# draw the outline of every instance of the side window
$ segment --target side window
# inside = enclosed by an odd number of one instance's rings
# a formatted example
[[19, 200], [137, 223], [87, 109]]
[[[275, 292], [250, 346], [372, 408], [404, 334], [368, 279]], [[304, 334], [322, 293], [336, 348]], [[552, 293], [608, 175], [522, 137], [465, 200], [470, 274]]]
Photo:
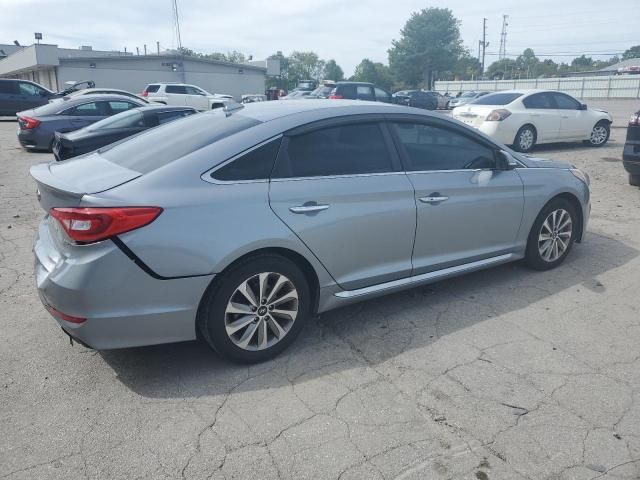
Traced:
[[556, 108], [560, 109], [573, 110], [578, 110], [580, 106], [580, 103], [567, 95], [560, 93], [554, 93], [552, 94], [556, 104]]
[[337, 89], [337, 94], [341, 96], [342, 98], [347, 99], [356, 99], [356, 90], [355, 85], [340, 85]]
[[115, 114], [123, 112], [133, 108], [137, 108], [137, 105], [129, 102], [123, 101], [109, 101], [108, 104], [112, 114]]
[[34, 96], [41, 96], [44, 91], [40, 88], [32, 84], [20, 82], [18, 85], [19, 87], [19, 92], [21, 95]]
[[389, 172], [393, 170], [392, 163], [380, 126], [376, 123], [363, 123], [361, 124], [350, 124], [325, 128], [308, 133], [289, 137], [287, 148], [279, 157], [273, 177], [278, 178], [329, 176]]
[[391, 98], [389, 93], [379, 88], [375, 88], [375, 93], [376, 99], [377, 101], [386, 102], [390, 102]]
[[211, 173], [211, 177], [218, 180], [227, 181], [260, 180], [269, 179], [281, 142], [281, 137], [250, 151], [224, 166]]
[[181, 85], [167, 85], [165, 88], [166, 93], [175, 94], [186, 94], [186, 87]]
[[408, 163], [406, 167], [407, 171], [459, 170], [464, 169], [492, 169], [496, 168], [495, 152], [490, 148], [464, 135], [449, 129], [423, 124], [396, 122], [393, 126], [404, 152]]
[[158, 114], [158, 124], [163, 124], [195, 113], [194, 111], [188, 110], [182, 110], [180, 111], [174, 111], [162, 112]]
[[76, 106], [64, 112], [65, 114], [73, 116], [102, 116], [106, 115], [104, 111], [104, 102], [91, 102]]
[[6, 81], [0, 80], [0, 94], [16, 94], [18, 90], [17, 89], [17, 82], [10, 80]]
[[201, 90], [191, 86], [186, 86], [184, 87], [187, 94], [192, 95], [200, 95], [200, 96], [204, 95], [204, 91], [203, 93]]
[[554, 105], [552, 99], [550, 95], [546, 93], [538, 93], [528, 97], [523, 100], [523, 103], [526, 108], [537, 109], [553, 109]]
[[375, 95], [372, 87], [368, 86], [358, 86], [356, 87], [357, 99], [360, 100], [371, 100], [375, 101]]

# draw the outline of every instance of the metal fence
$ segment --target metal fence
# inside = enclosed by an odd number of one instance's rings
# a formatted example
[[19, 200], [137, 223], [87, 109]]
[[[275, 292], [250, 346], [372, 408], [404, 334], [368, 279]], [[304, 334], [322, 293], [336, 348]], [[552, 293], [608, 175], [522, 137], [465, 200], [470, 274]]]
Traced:
[[601, 99], [631, 98], [633, 99], [640, 98], [640, 75], [626, 76], [586, 77], [558, 78], [524, 79], [516, 80], [456, 81], [435, 81], [435, 90], [441, 93], [457, 94], [457, 92], [474, 90], [493, 91], [516, 89], [543, 89], [558, 90], [582, 99], [594, 98]]

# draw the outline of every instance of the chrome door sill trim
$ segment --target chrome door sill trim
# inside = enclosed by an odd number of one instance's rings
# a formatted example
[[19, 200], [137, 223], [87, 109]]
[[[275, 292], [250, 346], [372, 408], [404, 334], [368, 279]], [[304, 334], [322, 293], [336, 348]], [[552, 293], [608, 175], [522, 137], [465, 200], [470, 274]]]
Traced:
[[397, 288], [448, 277], [452, 275], [459, 274], [507, 262], [516, 258], [515, 254], [505, 254], [501, 255], [457, 266], [450, 267], [443, 269], [414, 276], [404, 278], [380, 284], [353, 290], [342, 291], [334, 294], [337, 298], [351, 298], [373, 294], [389, 289]]

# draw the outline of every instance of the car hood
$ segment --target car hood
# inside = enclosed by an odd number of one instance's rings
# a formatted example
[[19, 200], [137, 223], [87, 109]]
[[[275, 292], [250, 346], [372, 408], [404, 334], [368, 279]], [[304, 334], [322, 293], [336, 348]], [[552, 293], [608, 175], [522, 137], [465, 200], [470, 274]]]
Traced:
[[527, 167], [532, 168], [552, 168], [567, 169], [574, 168], [573, 165], [565, 162], [523, 155], [520, 155], [519, 158]]

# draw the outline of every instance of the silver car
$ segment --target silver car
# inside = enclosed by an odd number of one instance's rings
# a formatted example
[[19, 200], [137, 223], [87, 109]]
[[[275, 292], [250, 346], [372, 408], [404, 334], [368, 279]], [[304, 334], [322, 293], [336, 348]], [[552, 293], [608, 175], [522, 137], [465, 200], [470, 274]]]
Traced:
[[44, 215], [35, 244], [37, 290], [46, 308], [68, 335], [96, 350], [203, 339], [225, 357], [244, 362], [262, 361], [286, 349], [315, 314], [391, 292], [520, 259], [540, 271], [558, 266], [584, 234], [590, 210], [588, 177], [568, 164], [524, 157], [459, 122], [420, 109], [359, 101], [325, 102], [263, 102], [186, 117], [79, 158], [31, 167]]

